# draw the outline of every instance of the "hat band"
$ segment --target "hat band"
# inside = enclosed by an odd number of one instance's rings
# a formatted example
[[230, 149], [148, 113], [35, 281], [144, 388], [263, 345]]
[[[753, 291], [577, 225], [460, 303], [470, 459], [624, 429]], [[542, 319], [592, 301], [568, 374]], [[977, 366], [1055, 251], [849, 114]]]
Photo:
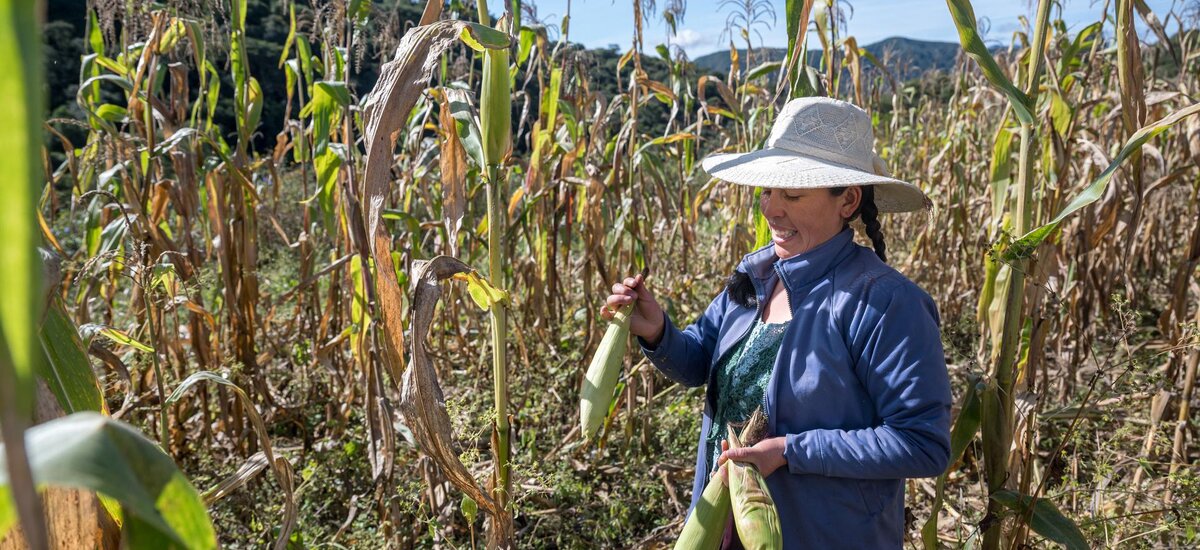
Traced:
[[779, 138], [766, 143], [766, 147], [787, 151], [802, 156], [817, 159], [841, 167], [849, 168], [873, 174], [874, 170], [873, 158], [869, 157], [865, 159], [850, 156], [841, 151], [827, 149], [819, 144], [808, 141], [798, 143], [784, 138]]

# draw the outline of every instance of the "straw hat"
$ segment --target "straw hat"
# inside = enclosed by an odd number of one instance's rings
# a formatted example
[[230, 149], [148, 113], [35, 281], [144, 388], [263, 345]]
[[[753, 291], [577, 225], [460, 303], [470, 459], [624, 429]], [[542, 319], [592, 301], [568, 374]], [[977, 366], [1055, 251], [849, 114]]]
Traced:
[[901, 212], [919, 210], [930, 205], [930, 201], [916, 185], [889, 177], [883, 163], [873, 151], [874, 136], [869, 115], [854, 104], [825, 97], [810, 97], [790, 100], [778, 115], [764, 149], [747, 153], [710, 155], [702, 161], [702, 168], [715, 178], [742, 185], [775, 188], [825, 188], [864, 185], [875, 185], [875, 204], [880, 212]]

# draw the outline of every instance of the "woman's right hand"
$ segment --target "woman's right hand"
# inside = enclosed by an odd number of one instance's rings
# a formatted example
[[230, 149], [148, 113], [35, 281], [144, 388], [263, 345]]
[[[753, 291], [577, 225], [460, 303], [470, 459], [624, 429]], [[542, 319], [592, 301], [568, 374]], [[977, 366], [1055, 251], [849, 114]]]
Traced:
[[612, 319], [614, 311], [636, 301], [636, 305], [631, 313], [630, 324], [630, 333], [640, 337], [653, 347], [657, 346], [663, 334], [665, 323], [665, 314], [646, 285], [642, 273], [633, 277], [629, 277], [613, 285], [611, 294], [606, 299], [606, 307], [601, 310], [601, 316], [605, 319]]

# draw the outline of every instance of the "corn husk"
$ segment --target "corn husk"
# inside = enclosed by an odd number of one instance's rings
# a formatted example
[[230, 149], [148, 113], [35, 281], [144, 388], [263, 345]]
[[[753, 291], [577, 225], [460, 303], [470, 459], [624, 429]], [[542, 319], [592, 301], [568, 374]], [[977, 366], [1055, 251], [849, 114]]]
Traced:
[[674, 547], [677, 550], [715, 550], [720, 548], [724, 537], [727, 520], [731, 510], [731, 501], [729, 488], [719, 472], [712, 477], [696, 505], [687, 519]]
[[580, 416], [582, 435], [587, 439], [591, 439], [601, 427], [607, 414], [615, 386], [621, 372], [627, 345], [632, 305], [619, 309], [610, 322], [589, 366], [581, 391], [580, 408]]
[[[772, 498], [764, 478], [752, 465], [743, 465], [733, 461], [727, 462], [730, 494], [735, 527], [740, 541], [747, 550], [782, 549], [782, 534], [780, 520]], [[741, 442], [733, 427], [727, 427], [730, 449], [742, 448]], [[753, 427], [753, 420], [747, 430]]]
[[509, 157], [512, 148], [511, 133], [511, 86], [509, 68], [509, 51], [505, 49], [495, 49], [484, 52], [482, 84], [483, 93], [479, 111], [484, 161], [487, 166], [499, 166]]

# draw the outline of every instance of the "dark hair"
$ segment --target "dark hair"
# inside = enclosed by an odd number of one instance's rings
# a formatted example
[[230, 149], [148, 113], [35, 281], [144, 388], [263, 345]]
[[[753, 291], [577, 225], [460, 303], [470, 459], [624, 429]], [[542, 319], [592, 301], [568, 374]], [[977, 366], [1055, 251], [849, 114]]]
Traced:
[[751, 279], [749, 275], [741, 271], [735, 270], [728, 278], [726, 282], [726, 291], [730, 299], [738, 304], [748, 308], [757, 308], [757, 299], [756, 292]]
[[[886, 263], [886, 244], [881, 229], [881, 225], [878, 219], [878, 210], [874, 200], [874, 188], [868, 184], [861, 187], [861, 200], [858, 208], [847, 222], [861, 216], [865, 229], [866, 235], [870, 238], [875, 252], [880, 259]], [[830, 188], [831, 195], [838, 196], [844, 193], [847, 187]]]

